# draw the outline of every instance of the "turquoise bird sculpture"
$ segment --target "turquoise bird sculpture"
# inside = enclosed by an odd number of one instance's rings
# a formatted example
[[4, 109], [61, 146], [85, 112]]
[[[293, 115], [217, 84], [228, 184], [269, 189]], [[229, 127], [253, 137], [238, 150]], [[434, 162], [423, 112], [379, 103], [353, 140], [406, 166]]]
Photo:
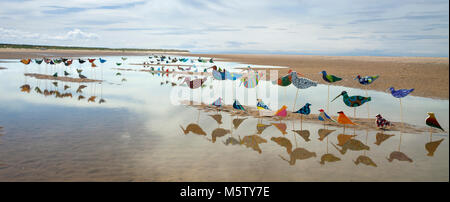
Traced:
[[346, 91], [342, 91], [341, 94], [340, 94], [331, 101], [332, 102], [338, 98], [338, 97], [343, 96], [343, 100], [346, 105], [350, 107], [358, 107], [362, 105], [367, 102], [371, 101], [371, 97], [355, 96], [349, 96]]
[[322, 76], [323, 80], [324, 80], [329, 83], [332, 83], [342, 80], [342, 78], [332, 75], [328, 75], [326, 71], [322, 71], [321, 74], [322, 72]]

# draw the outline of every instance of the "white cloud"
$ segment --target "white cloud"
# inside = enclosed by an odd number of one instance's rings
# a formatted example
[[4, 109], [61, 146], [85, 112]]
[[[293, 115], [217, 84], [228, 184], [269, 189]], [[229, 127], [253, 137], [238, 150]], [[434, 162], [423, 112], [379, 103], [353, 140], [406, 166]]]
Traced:
[[[398, 55], [407, 55], [448, 56], [448, 1], [434, 0], [428, 1], [412, 0], [405, 2], [367, 0], [369, 1], [339, 1], [325, 0], [319, 1], [265, 0], [220, 0], [210, 1], [188, 0], [154, 0], [144, 1], [136, 0], [123, 2], [118, 0], [103, 1], [77, 0], [69, 0], [62, 4], [55, 0], [44, 0], [40, 1], [5, 1], [0, 8], [0, 26], [17, 32], [10, 31], [4, 36], [0, 36], [0, 40], [5, 41], [5, 38], [20, 35], [37, 43], [61, 43], [68, 42], [93, 46], [151, 48], [186, 48], [196, 51], [240, 51], [244, 52], [259, 51], [277, 51], [319, 54], [355, 54], [360, 51]], [[6, 33], [4, 29], [1, 33]]]

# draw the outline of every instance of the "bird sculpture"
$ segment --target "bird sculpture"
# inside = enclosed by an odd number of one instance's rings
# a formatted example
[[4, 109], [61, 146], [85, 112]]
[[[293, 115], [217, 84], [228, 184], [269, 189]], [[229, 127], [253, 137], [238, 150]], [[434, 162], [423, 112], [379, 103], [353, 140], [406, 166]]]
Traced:
[[31, 59], [21, 59], [20, 62], [26, 65], [30, 64], [31, 63]]
[[381, 129], [385, 129], [389, 126], [392, 126], [391, 122], [386, 120], [387, 119], [385, 119], [379, 114], [377, 114], [376, 117], [376, 121], [377, 127]]
[[403, 89], [395, 90], [394, 87], [390, 87], [388, 90], [391, 92], [392, 96], [396, 97], [397, 98], [401, 98], [405, 97], [409, 94], [415, 90], [413, 89]]
[[300, 89], [308, 89], [306, 88], [317, 86], [317, 82], [311, 80], [303, 77], [299, 77], [299, 75], [302, 76], [304, 75], [298, 73], [294, 71], [290, 71], [289, 74], [291, 77], [292, 84], [297, 88], [296, 95], [294, 100], [294, 104], [293, 109], [295, 109], [296, 102], [298, 95], [299, 88]]
[[270, 110], [268, 106], [264, 104], [262, 100], [261, 99], [257, 99], [258, 103], [257, 104], [257, 108], [259, 109], [263, 109]]
[[69, 73], [68, 72], [64, 70], [64, 75], [67, 76], [71, 74]]
[[371, 97], [355, 96], [349, 96], [346, 91], [342, 91], [341, 94], [340, 94], [332, 100], [332, 102], [338, 98], [338, 97], [343, 96], [343, 101], [347, 106], [352, 107], [358, 107], [362, 105], [367, 102], [371, 101]]
[[324, 126], [325, 124], [325, 122], [337, 122], [331, 118], [323, 109], [321, 109], [319, 110], [320, 114], [319, 113], [318, 118], [320, 121], [324, 121]]
[[246, 109], [238, 102], [240, 101], [235, 100], [233, 104], [233, 108], [239, 110], [246, 111]]
[[119, 66], [123, 63], [121, 63], [117, 62], [116, 65]]
[[337, 122], [344, 125], [344, 134], [345, 132], [345, 125], [358, 125], [356, 124], [349, 119], [344, 113], [343, 111], [340, 111], [336, 113], [340, 114], [339, 115], [337, 119]]
[[35, 59], [35, 62], [40, 65], [43, 61], [43, 59], [39, 60], [40, 59]]
[[323, 80], [327, 82], [328, 83], [327, 106], [327, 113], [329, 113], [329, 108], [330, 86], [329, 84], [332, 83], [342, 80], [342, 78], [332, 75], [328, 75], [326, 71], [325, 70], [319, 73], [323, 74], [322, 75]]
[[380, 77], [378, 75], [374, 76], [368, 76], [362, 77], [359, 75], [357, 75], [355, 79], [355, 80], [357, 79], [360, 84], [364, 85], [368, 85], [372, 83], [378, 78]]
[[79, 78], [84, 79], [88, 78], [87, 77], [81, 74], [79, 74]]
[[274, 84], [276, 84], [280, 86], [289, 86], [292, 82], [292, 77], [290, 73], [286, 75], [279, 78], [275, 81], [271, 82]]
[[321, 72], [322, 76], [323, 80], [324, 80], [329, 83], [332, 83], [342, 80], [342, 78], [332, 75], [328, 75], [326, 71], [323, 71]]
[[79, 64], [82, 64], [86, 62], [85, 60], [79, 59], [78, 58]]
[[431, 127], [430, 130], [430, 134], [431, 136], [432, 132], [431, 128], [436, 128], [441, 130], [445, 132], [445, 130], [441, 127], [436, 118], [434, 113], [432, 112], [427, 112], [428, 116], [426, 119], [426, 125], [430, 126]]
[[302, 131], [302, 121], [303, 115], [309, 115], [311, 112], [310, 108], [311, 104], [310, 103], [306, 103], [303, 107], [298, 110], [292, 113], [299, 113], [300, 115], [300, 123], [301, 127], [300, 127]]
[[391, 87], [387, 90], [389, 90], [393, 97], [398, 98], [399, 98], [400, 106], [400, 114], [401, 118], [402, 128], [403, 130], [403, 117], [402, 102], [402, 98], [406, 97], [408, 95], [415, 90], [413, 89], [403, 89], [395, 90], [394, 87]]
[[284, 105], [274, 113], [275, 116], [284, 117], [288, 116], [287, 115], [287, 111], [285, 110], [288, 108]]
[[223, 101], [222, 98], [218, 98], [217, 100], [212, 103], [213, 106], [220, 107], [223, 105]]
[[56, 71], [53, 75], [53, 77], [58, 77], [58, 73]]
[[88, 59], [89, 62], [92, 63], [96, 60], [94, 59]]
[[303, 107], [298, 110], [292, 113], [298, 113], [302, 115], [309, 115], [311, 111], [310, 108], [311, 104], [310, 103], [306, 103]]

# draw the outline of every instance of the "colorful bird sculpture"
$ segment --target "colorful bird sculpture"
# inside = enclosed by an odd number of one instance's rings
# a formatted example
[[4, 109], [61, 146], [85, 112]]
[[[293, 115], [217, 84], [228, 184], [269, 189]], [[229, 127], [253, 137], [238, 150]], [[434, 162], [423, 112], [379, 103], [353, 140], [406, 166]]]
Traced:
[[315, 82], [309, 79], [303, 77], [299, 77], [300, 74], [294, 71], [290, 71], [289, 75], [291, 76], [291, 80], [293, 85], [297, 88], [296, 96], [295, 97], [293, 109], [295, 109], [296, 102], [298, 94], [299, 89], [306, 89], [310, 87], [317, 86], [317, 82]]
[[321, 109], [319, 110], [320, 114], [319, 113], [318, 118], [320, 121], [329, 122], [337, 122], [331, 118], [323, 109]]
[[300, 119], [301, 131], [302, 129], [302, 121], [303, 115], [309, 115], [311, 111], [310, 108], [311, 104], [310, 103], [306, 103], [303, 107], [298, 110], [292, 113], [300, 113], [301, 115]]
[[284, 104], [280, 109], [276, 111], [274, 115], [277, 116], [281, 117], [285, 117], [287, 116], [287, 112], [286, 110], [287, 108]]
[[257, 104], [257, 108], [259, 109], [263, 109], [270, 110], [268, 106], [264, 104], [262, 100], [261, 99], [257, 99], [258, 103]]
[[329, 104], [330, 90], [330, 86], [329, 84], [332, 83], [342, 80], [343, 79], [333, 75], [328, 75], [326, 71], [325, 70], [319, 73], [323, 74], [322, 75], [323, 80], [324, 80], [329, 83], [328, 86], [328, 90], [327, 103], [327, 112], [329, 112]]
[[289, 75], [291, 76], [292, 83], [296, 88], [301, 89], [305, 89], [310, 87], [317, 86], [317, 82], [311, 80], [303, 77], [299, 77], [299, 75], [302, 76], [302, 74], [300, 74], [294, 71], [291, 71]]
[[386, 127], [391, 126], [392, 126], [391, 122], [386, 120], [387, 119], [385, 119], [379, 114], [377, 114], [376, 117], [376, 123], [378, 128], [382, 129], [386, 129]]
[[323, 80], [324, 80], [329, 83], [332, 83], [342, 80], [342, 78], [332, 75], [328, 75], [326, 71], [323, 71], [321, 72], [322, 76]]
[[217, 100], [212, 103], [213, 106], [220, 107], [222, 106], [223, 102], [222, 98], [218, 98]]
[[236, 109], [246, 111], [244, 107], [238, 102], [240, 101], [235, 100], [233, 104], [233, 108]]
[[337, 119], [337, 122], [344, 125], [344, 134], [345, 132], [345, 125], [357, 125], [357, 124], [353, 122], [345, 115], [343, 111], [336, 112], [339, 114], [339, 115]]
[[89, 62], [92, 63], [97, 59], [88, 59]]
[[311, 111], [310, 108], [311, 104], [310, 103], [306, 103], [303, 107], [298, 110], [292, 113], [298, 113], [304, 115], [309, 115]]
[[391, 90], [390, 91], [392, 95], [393, 96], [397, 98], [401, 98], [405, 97], [409, 94], [415, 90], [413, 89], [403, 89], [395, 90], [394, 87], [391, 87], [387, 90]]
[[373, 76], [369, 76], [361, 77], [359, 74], [355, 79], [355, 80], [358, 79], [358, 82], [363, 85], [368, 85], [372, 83], [378, 78], [379, 78], [379, 75]]
[[275, 81], [271, 82], [274, 84], [276, 84], [280, 86], [289, 86], [292, 82], [292, 78], [291, 74], [288, 74], [279, 78]]
[[[445, 131], [440, 125], [437, 120], [434, 113], [432, 112], [427, 112], [428, 116], [426, 120], [426, 125], [430, 126], [430, 127], [439, 129], [443, 131]], [[431, 129], [430, 132], [431, 134]]]
[[31, 59], [21, 59], [20, 62], [26, 65], [30, 64], [31, 63]]
[[347, 106], [352, 107], [358, 107], [362, 105], [367, 102], [371, 101], [371, 97], [355, 96], [348, 96], [348, 95], [346, 91], [342, 91], [337, 97], [332, 100], [332, 102], [338, 98], [338, 97], [343, 96], [343, 101]]

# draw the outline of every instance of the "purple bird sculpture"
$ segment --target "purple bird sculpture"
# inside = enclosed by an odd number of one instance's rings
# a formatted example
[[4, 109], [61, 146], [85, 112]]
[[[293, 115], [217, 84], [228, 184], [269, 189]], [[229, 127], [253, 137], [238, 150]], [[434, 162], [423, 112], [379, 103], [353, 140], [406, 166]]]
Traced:
[[409, 94], [415, 90], [413, 89], [403, 89], [395, 90], [394, 87], [390, 87], [389, 89], [392, 95], [397, 98], [401, 98], [405, 97]]

